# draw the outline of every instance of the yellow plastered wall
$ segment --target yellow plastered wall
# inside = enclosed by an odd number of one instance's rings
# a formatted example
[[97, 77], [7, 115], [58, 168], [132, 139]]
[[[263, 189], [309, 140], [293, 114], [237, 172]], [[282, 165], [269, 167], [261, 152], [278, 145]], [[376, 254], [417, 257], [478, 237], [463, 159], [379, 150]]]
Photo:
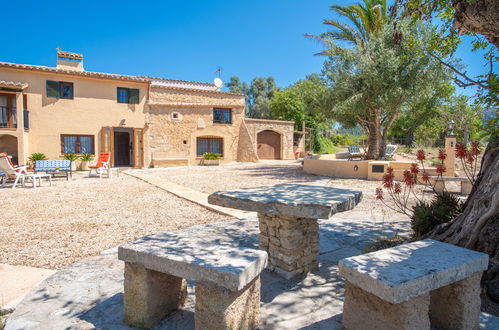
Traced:
[[319, 175], [334, 177], [349, 178], [367, 179], [368, 175], [368, 162], [364, 161], [332, 160], [334, 159], [316, 159], [304, 158], [304, 171], [308, 173]]
[[[49, 159], [59, 159], [61, 155], [61, 134], [76, 134], [95, 135], [95, 152], [99, 153], [101, 140], [100, 131], [103, 126], [121, 126], [139, 128], [145, 128], [145, 114], [148, 86], [146, 82], [138, 82], [113, 80], [43, 72], [37, 71], [0, 68], [0, 80], [29, 83], [29, 87], [24, 90], [27, 95], [28, 110], [30, 111], [30, 130], [23, 134], [28, 135], [25, 153], [43, 152]], [[46, 80], [73, 82], [74, 89], [74, 99], [47, 98], [46, 93]], [[135, 88], [139, 90], [140, 104], [123, 104], [117, 102], [117, 87]], [[150, 160], [145, 152], [144, 165], [148, 166]], [[147, 144], [143, 147], [146, 151]]]

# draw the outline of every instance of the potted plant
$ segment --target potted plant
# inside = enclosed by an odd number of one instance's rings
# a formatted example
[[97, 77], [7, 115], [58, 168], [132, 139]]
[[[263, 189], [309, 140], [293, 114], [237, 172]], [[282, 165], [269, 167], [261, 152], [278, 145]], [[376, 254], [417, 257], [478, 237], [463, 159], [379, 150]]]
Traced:
[[90, 153], [85, 153], [81, 155], [80, 155], [79, 159], [81, 160], [80, 169], [83, 171], [87, 171], [89, 170], [88, 165], [89, 167], [89, 162], [93, 161], [94, 157], [94, 155]]
[[34, 168], [35, 164], [37, 160], [45, 160], [48, 158], [42, 153], [34, 153], [30, 155], [28, 159], [30, 168]]
[[221, 154], [216, 153], [206, 152], [203, 156], [202, 165], [219, 165], [220, 163]]
[[69, 160], [71, 163], [71, 171], [76, 171], [76, 162], [79, 158], [78, 155], [74, 154], [64, 154], [63, 157], [64, 160]]

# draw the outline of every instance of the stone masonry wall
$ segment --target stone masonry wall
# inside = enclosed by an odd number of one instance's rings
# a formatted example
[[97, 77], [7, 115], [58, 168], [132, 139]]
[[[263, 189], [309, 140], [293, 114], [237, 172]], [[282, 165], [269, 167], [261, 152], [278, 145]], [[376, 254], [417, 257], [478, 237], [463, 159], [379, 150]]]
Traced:
[[245, 122], [247, 126], [253, 141], [255, 150], [257, 150], [257, 136], [259, 132], [266, 130], [271, 130], [276, 132], [281, 135], [281, 159], [294, 159], [293, 147], [294, 127], [294, 122], [286, 121], [245, 118]]
[[[149, 125], [148, 135], [149, 151], [153, 159], [177, 158], [188, 159], [188, 164], [198, 164], [200, 159], [196, 154], [196, 143], [197, 137], [206, 136], [223, 138], [223, 156], [222, 163], [237, 161], [240, 126], [244, 116], [244, 96], [238, 94], [158, 88], [151, 88], [150, 95], [150, 104], [147, 116]], [[213, 123], [213, 110], [216, 107], [228, 108], [232, 109], [232, 124]], [[174, 112], [178, 118], [173, 118]]]
[[239, 141], [237, 161], [242, 162], [258, 162], [258, 157], [257, 152], [255, 148], [255, 144], [251, 135], [244, 120], [243, 120], [240, 126]]
[[224, 107], [228, 108], [235, 107], [245, 107], [245, 100], [244, 95], [232, 93], [183, 89], [171, 88], [159, 88], [151, 87], [149, 94], [149, 102], [152, 104], [191, 105], [195, 104], [204, 105], [210, 105], [216, 107]]
[[304, 274], [317, 267], [317, 259], [319, 252], [319, 243], [318, 224], [317, 219], [299, 218], [277, 215], [258, 213], [260, 230], [259, 243], [260, 249], [267, 251], [269, 255], [269, 269], [288, 279], [296, 275]]

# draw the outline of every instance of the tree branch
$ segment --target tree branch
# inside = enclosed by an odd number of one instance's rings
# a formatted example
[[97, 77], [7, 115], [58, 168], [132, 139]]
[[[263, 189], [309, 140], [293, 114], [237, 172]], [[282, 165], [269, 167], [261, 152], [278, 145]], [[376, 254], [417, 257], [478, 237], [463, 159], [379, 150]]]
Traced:
[[437, 60], [443, 65], [450, 69], [456, 74], [462, 77], [467, 81], [469, 81], [469, 83], [465, 83], [459, 79], [455, 78], [456, 83], [460, 87], [477, 86], [488, 91], [491, 91], [491, 86], [490, 88], [487, 84], [483, 84], [487, 82], [488, 81], [479, 80], [475, 80], [471, 78], [466, 75], [466, 72], [463, 73], [461, 72], [451, 65], [447, 63], [435, 55], [428, 51], [426, 52], [432, 57]]

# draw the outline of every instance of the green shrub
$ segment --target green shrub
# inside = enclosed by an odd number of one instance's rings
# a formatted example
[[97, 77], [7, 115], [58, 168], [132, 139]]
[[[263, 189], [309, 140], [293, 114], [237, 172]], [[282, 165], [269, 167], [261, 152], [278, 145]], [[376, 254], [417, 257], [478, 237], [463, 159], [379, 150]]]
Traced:
[[203, 158], [209, 160], [214, 160], [219, 159], [221, 158], [221, 154], [217, 153], [206, 152], [205, 154], [204, 152]]
[[411, 226], [414, 232], [414, 237], [418, 238], [428, 233], [438, 225], [445, 223], [453, 219], [463, 212], [463, 204], [458, 197], [447, 192], [444, 192], [437, 195], [430, 203], [424, 202], [418, 202], [416, 206], [413, 207], [413, 214], [411, 217]]
[[401, 153], [409, 154], [413, 152], [413, 148], [409, 146], [405, 146], [399, 149]]

